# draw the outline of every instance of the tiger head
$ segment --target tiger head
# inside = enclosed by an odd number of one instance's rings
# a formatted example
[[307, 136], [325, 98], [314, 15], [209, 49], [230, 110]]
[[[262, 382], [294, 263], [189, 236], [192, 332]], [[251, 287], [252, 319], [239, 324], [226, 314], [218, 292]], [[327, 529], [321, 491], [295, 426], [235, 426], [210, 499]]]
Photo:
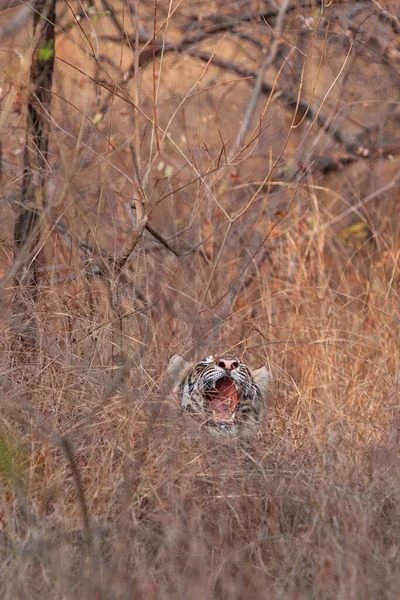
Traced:
[[238, 433], [259, 422], [262, 416], [264, 406], [269, 389], [270, 379], [270, 374], [265, 366], [252, 372], [246, 365], [237, 358], [225, 356], [209, 356], [195, 364], [189, 363], [179, 355], [174, 355], [170, 360], [168, 370], [170, 376], [176, 383], [173, 390], [173, 395], [179, 403], [182, 409], [201, 416], [204, 423], [216, 433]]

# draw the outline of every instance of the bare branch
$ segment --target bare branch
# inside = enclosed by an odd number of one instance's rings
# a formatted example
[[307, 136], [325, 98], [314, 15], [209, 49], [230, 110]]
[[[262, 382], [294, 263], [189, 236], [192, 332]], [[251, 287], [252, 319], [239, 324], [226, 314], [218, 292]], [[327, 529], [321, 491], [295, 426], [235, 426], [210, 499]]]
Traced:
[[269, 52], [262, 64], [258, 73], [251, 99], [244, 115], [240, 131], [236, 142], [235, 147], [241, 146], [247, 133], [248, 128], [260, 94], [262, 89], [262, 85], [265, 72], [274, 62], [277, 54], [282, 28], [283, 18], [289, 4], [289, 0], [282, 0], [282, 2], [277, 16], [275, 29], [274, 33], [275, 37], [273, 41]]

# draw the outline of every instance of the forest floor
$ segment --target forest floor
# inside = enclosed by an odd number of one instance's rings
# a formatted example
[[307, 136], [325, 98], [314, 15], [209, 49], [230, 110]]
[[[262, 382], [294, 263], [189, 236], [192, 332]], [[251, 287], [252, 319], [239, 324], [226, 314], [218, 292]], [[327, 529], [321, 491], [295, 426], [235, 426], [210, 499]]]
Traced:
[[[1, 415], [0, 438], [0, 590], [2, 598], [141, 598], [240, 599], [397, 600], [400, 595], [400, 350], [399, 254], [400, 250], [400, 16], [396, 1], [241, 0], [234, 2], [94, 0], [86, 4], [57, 2], [55, 46], [41, 48], [44, 58], [54, 54], [49, 150], [45, 157], [46, 201], [34, 208], [41, 215], [40, 240], [32, 255], [17, 247], [13, 226], [24, 202], [22, 194], [33, 37], [30, 4], [14, 2], [0, 14], [0, 124], [1, 158], [0, 233]], [[234, 353], [254, 368], [266, 363], [274, 380], [265, 419], [253, 439], [245, 441], [214, 438], [191, 419], [182, 416], [169, 399], [168, 358], [177, 352], [195, 360], [211, 353]], [[33, 268], [37, 277], [34, 289], [25, 282]]]

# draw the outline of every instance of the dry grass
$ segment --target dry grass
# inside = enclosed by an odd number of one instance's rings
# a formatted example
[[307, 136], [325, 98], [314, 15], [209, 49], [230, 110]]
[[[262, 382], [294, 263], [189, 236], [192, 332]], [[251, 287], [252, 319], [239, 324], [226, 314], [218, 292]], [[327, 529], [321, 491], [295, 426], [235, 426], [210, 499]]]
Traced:
[[[323, 9], [313, 2], [272, 2], [201, 6], [188, 0], [170, 16], [177, 5], [158, 3], [157, 26], [167, 21], [152, 44], [154, 7], [137, 2], [131, 16], [125, 3], [113, 5], [124, 32], [139, 31], [149, 42], [137, 59], [133, 49], [147, 42], [133, 38], [124, 46], [109, 14], [81, 19], [79, 27], [59, 6], [59, 20], [67, 34], [57, 37], [51, 148], [49, 158], [49, 208], [42, 223], [38, 294], [6, 277], [18, 257], [11, 234], [22, 169], [20, 149], [24, 146], [25, 109], [20, 94], [30, 55], [25, 33], [13, 41], [19, 55], [2, 39], [8, 58], [2, 77], [11, 90], [2, 100], [1, 132], [11, 141], [3, 150], [1, 355], [0, 500], [1, 547], [0, 590], [1, 598], [92, 598], [289, 599], [395, 600], [400, 596], [399, 347], [399, 283], [398, 120], [399, 69], [395, 9], [389, 2], [387, 15], [376, 1], [352, 14], [355, 3], [337, 2]], [[165, 366], [174, 351], [196, 356], [230, 350], [254, 366], [270, 365], [274, 383], [265, 421], [253, 441], [213, 438], [171, 403]], [[137, 224], [143, 215], [180, 256], [145, 232], [123, 266], [121, 249], [135, 230], [125, 204], [136, 201]], [[231, 61], [257, 74], [265, 64], [264, 82], [273, 92], [254, 95], [250, 81], [217, 60]], [[289, 7], [277, 27], [276, 12], [265, 19], [280, 31], [280, 46], [271, 52], [272, 32], [256, 13], [279, 5]], [[208, 36], [173, 53], [167, 48], [201, 27]], [[316, 118], [286, 103], [299, 93]], [[221, 26], [222, 16], [243, 19], [234, 29]], [[140, 77], [123, 78], [126, 69], [141, 62]], [[239, 130], [248, 106], [252, 106], [248, 131]], [[318, 107], [329, 122], [328, 132], [317, 123]], [[97, 56], [81, 49], [100, 44]], [[209, 64], [203, 60], [206, 53], [216, 54]]]

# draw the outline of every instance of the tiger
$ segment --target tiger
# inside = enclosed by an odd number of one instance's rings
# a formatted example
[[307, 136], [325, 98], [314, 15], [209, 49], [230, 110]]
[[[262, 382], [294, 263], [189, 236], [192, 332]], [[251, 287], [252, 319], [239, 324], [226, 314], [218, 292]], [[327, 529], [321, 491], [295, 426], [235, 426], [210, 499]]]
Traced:
[[175, 383], [172, 394], [183, 410], [201, 417], [203, 424], [214, 434], [236, 434], [248, 433], [258, 425], [262, 418], [270, 386], [271, 377], [269, 370], [264, 366], [252, 372], [240, 359], [227, 356], [208, 356], [195, 364], [187, 362], [184, 358], [177, 354], [171, 357], [168, 367], [168, 374]]

